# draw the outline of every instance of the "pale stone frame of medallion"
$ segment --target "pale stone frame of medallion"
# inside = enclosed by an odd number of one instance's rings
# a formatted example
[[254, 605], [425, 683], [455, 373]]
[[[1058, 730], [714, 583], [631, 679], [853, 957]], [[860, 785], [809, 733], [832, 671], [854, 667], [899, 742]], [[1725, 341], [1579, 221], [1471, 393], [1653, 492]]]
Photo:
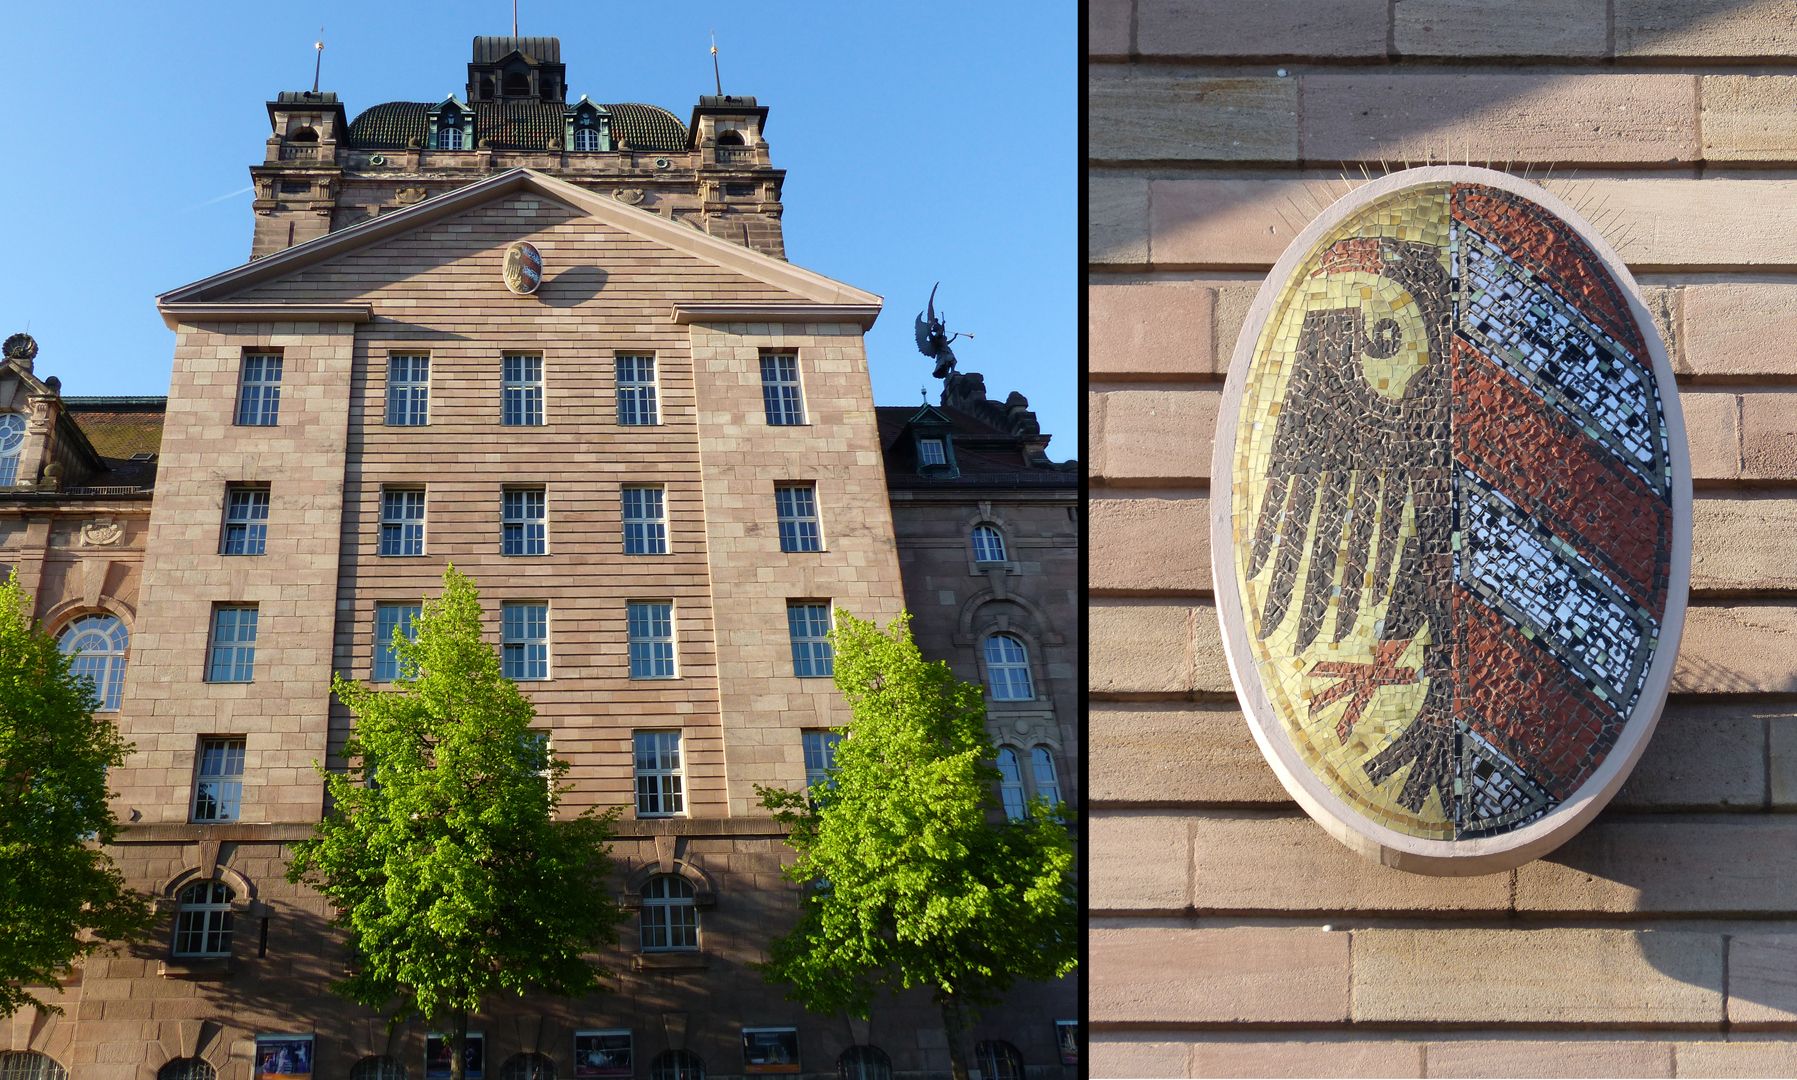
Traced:
[[[1533, 183], [1492, 169], [1448, 165], [1401, 170], [1365, 184], [1330, 205], [1289, 244], [1260, 286], [1237, 341], [1219, 410], [1212, 460], [1211, 517], [1212, 577], [1223, 644], [1236, 692], [1254, 739], [1288, 793], [1337, 840], [1374, 861], [1409, 872], [1442, 876], [1472, 876], [1509, 870], [1547, 854], [1579, 832], [1602, 810], [1631, 773], [1658, 723], [1669, 688], [1685, 621], [1692, 555], [1692, 486], [1690, 461], [1677, 385], [1664, 347], [1634, 279], [1618, 253], [1566, 202]], [[1237, 581], [1233, 523], [1236, 439], [1248, 373], [1265, 327], [1285, 283], [1329, 231], [1376, 200], [1414, 186], [1434, 183], [1479, 184], [1520, 195], [1561, 219], [1587, 243], [1625, 295], [1652, 362], [1667, 434], [1672, 520], [1672, 546], [1665, 612], [1642, 691], [1616, 742], [1592, 775], [1563, 803], [1532, 823], [1496, 836], [1462, 840], [1437, 840], [1412, 836], [1371, 821], [1328, 788], [1299, 755], [1259, 678]]]

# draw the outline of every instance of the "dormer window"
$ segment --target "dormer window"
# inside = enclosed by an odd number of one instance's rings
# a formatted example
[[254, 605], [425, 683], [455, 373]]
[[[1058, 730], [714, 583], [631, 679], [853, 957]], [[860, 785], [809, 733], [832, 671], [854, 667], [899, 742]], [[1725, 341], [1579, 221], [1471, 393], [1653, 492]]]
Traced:
[[926, 467], [947, 465], [945, 442], [940, 438], [921, 438], [918, 443], [920, 465]]
[[567, 148], [576, 152], [593, 152], [608, 151], [612, 149], [609, 112], [589, 101], [584, 97], [567, 112]]
[[461, 150], [470, 148], [471, 141], [467, 129], [467, 114], [452, 98], [430, 115], [432, 148], [443, 150]]
[[514, 70], [504, 74], [501, 91], [502, 97], [510, 98], [515, 97], [528, 97], [531, 93], [529, 72], [522, 70]]

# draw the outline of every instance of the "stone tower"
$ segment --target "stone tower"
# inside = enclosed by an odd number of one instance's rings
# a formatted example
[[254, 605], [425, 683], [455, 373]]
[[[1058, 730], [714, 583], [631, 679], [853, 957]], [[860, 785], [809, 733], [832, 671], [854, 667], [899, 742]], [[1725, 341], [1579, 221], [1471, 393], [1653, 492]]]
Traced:
[[771, 166], [764, 134], [768, 110], [753, 97], [701, 95], [686, 125], [665, 108], [639, 103], [597, 103], [582, 95], [571, 101], [558, 37], [474, 37], [463, 99], [377, 103], [348, 120], [335, 92], [283, 91], [267, 104], [271, 127], [264, 162], [251, 167], [256, 215], [251, 257], [258, 258], [510, 169], [527, 166], [779, 259], [784, 257], [781, 195], [785, 172]]

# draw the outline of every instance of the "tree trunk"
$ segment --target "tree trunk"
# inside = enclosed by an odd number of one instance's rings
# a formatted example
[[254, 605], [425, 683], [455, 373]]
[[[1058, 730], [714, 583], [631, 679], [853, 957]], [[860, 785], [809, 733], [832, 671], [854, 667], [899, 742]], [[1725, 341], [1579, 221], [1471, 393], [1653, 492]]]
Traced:
[[453, 1016], [451, 1074], [452, 1080], [466, 1080], [466, 1040], [468, 1025], [467, 1012], [458, 1010]]
[[952, 1080], [980, 1080], [980, 1074], [977, 1068], [970, 1071], [965, 1045], [966, 1025], [964, 1013], [959, 999], [952, 994], [939, 994], [937, 999], [943, 1017], [945, 1034], [950, 1054]]

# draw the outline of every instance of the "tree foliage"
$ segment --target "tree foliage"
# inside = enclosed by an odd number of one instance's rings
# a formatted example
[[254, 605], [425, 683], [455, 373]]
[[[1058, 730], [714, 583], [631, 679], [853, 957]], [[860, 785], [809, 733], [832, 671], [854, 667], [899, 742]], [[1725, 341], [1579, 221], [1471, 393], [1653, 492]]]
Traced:
[[30, 617], [30, 605], [14, 574], [0, 584], [0, 1017], [29, 1005], [57, 1012], [31, 990], [50, 986], [71, 972], [76, 961], [110, 942], [127, 940], [146, 931], [151, 915], [148, 898], [128, 888], [100, 845], [113, 840], [117, 827], [107, 803], [106, 770], [123, 764], [132, 747], [123, 741], [111, 720], [92, 712], [98, 703], [91, 682], [71, 673], [71, 660]]
[[1072, 842], [1057, 808], [1038, 798], [1021, 821], [1003, 821], [995, 794], [999, 780], [980, 687], [956, 679], [944, 662], [926, 662], [910, 637], [908, 614], [882, 629], [838, 610], [834, 632], [835, 682], [852, 707], [848, 735], [838, 746], [827, 791], [812, 794], [761, 788], [764, 803], [789, 830], [789, 842], [799, 855], [787, 876], [805, 885], [800, 921], [792, 932], [773, 942], [764, 971], [813, 1011], [846, 1011], [867, 1018], [877, 991], [928, 987], [943, 1010], [957, 1075], [965, 1075], [962, 1007], [990, 1004], [1016, 981], [1063, 977], [1076, 966], [1078, 933]]
[[337, 676], [333, 691], [355, 716], [354, 732], [346, 744], [347, 772], [323, 771], [332, 808], [310, 838], [298, 845], [287, 876], [317, 888], [336, 907], [335, 923], [349, 933], [353, 970], [333, 988], [357, 1003], [449, 1027], [455, 1043], [455, 1076], [461, 1078], [467, 1018], [489, 993], [538, 990], [567, 995], [588, 994], [609, 974], [586, 955], [615, 942], [621, 913], [610, 897], [609, 835], [616, 811], [557, 821], [560, 781], [567, 768], [530, 729], [534, 708], [502, 671], [494, 649], [482, 639], [479, 595], [471, 580], [449, 567], [440, 599], [424, 603], [413, 642], [397, 629], [393, 641], [401, 674], [391, 690], [380, 690]]

